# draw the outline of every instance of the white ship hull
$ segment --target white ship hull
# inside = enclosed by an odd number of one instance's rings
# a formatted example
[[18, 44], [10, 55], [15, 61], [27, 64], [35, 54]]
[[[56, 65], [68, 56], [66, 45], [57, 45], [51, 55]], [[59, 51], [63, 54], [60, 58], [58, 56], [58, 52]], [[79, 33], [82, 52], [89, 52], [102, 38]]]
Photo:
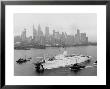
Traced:
[[44, 61], [46, 62], [42, 64], [45, 70], [46, 69], [50, 69], [62, 67], [70, 66], [76, 63], [76, 59], [77, 61], [77, 63], [81, 63], [89, 60], [92, 58], [89, 56], [85, 56], [77, 55], [79, 56], [76, 55], [72, 57], [70, 56], [65, 56], [61, 54], [56, 56], [55, 55], [55, 60], [50, 61], [48, 60]]

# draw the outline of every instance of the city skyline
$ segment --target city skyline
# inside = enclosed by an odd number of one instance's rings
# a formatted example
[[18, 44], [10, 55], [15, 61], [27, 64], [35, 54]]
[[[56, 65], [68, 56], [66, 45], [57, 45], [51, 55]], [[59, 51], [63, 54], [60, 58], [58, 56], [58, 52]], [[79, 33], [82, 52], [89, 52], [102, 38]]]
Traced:
[[65, 32], [59, 33], [58, 31], [54, 30], [53, 31], [52, 35], [51, 33], [50, 35], [49, 28], [47, 25], [45, 28], [45, 32], [44, 34], [42, 30], [40, 25], [39, 23], [37, 30], [36, 29], [33, 24], [33, 36], [27, 37], [27, 32], [25, 28], [24, 29], [21, 34], [22, 35], [16, 36], [14, 38], [15, 45], [17, 43], [18, 45], [18, 42], [23, 43], [27, 43], [29, 46], [31, 42], [31, 45], [35, 44], [47, 46], [66, 46], [81, 45], [87, 45], [89, 44], [87, 35], [85, 34], [87, 33], [80, 33], [80, 31], [81, 30], [77, 29], [77, 33], [74, 35], [69, 35]]
[[69, 35], [75, 35], [78, 28], [79, 30], [80, 28], [80, 32], [86, 33], [88, 37], [88, 40], [92, 42], [97, 42], [97, 33], [96, 14], [92, 13], [94, 14], [15, 14], [14, 17], [14, 35], [20, 35], [21, 33], [24, 29], [24, 28], [27, 29], [27, 36], [30, 37], [28, 36], [33, 36], [33, 23], [35, 27], [37, 30], [37, 28], [40, 23], [41, 28], [43, 32], [44, 34], [45, 32], [45, 27], [48, 26], [49, 28], [50, 34], [52, 34], [53, 30], [58, 31], [60, 33], [65, 32]]

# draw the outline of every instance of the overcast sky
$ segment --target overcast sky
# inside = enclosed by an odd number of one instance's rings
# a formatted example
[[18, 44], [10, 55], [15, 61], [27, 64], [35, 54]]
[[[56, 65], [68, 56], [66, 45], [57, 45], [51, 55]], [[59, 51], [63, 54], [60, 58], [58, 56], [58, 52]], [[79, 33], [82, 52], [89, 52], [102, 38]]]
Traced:
[[79, 14], [80, 13], [76, 14], [65, 14], [67, 13], [61, 14], [40, 14], [24, 13], [18, 13], [14, 14], [14, 35], [20, 35], [24, 28], [28, 29], [27, 30], [27, 36], [28, 36], [32, 35], [33, 29], [32, 31], [33, 25], [33, 23], [35, 27], [37, 30], [37, 27], [40, 23], [43, 32], [45, 32], [44, 29], [45, 31], [45, 26], [49, 26], [50, 30], [50, 33], [52, 33], [52, 30], [55, 29], [56, 31], [63, 32], [68, 32], [66, 33], [72, 35], [76, 34], [76, 30], [79, 29], [81, 33], [82, 32], [85, 32], [87, 35], [89, 39], [89, 41], [97, 41], [97, 15], [95, 13], [81, 14], [83, 13]]

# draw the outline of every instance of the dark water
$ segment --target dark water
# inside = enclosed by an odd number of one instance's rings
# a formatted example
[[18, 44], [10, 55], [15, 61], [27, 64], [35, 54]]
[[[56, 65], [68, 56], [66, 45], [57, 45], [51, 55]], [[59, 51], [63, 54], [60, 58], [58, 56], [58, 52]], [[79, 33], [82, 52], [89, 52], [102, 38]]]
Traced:
[[[97, 59], [97, 46], [81, 46], [77, 47], [67, 47], [66, 49], [69, 55], [70, 54], [80, 54], [92, 56], [92, 61], [90, 63], [86, 64], [87, 66], [87, 68], [81, 70], [76, 72], [72, 71], [68, 68], [67, 67], [63, 68], [58, 68], [47, 70], [44, 71], [44, 73], [40, 73], [40, 74], [35, 71], [35, 67], [33, 63], [37, 61], [36, 58], [37, 57], [41, 57], [45, 54], [47, 55], [48, 53], [48, 56], [54, 56], [60, 53], [59, 50], [60, 48], [53, 47], [49, 47], [45, 49], [39, 49], [23, 50], [15, 50], [14, 53], [14, 75], [17, 76], [97, 76], [97, 67], [95, 66], [93, 66], [93, 61], [94, 63]], [[25, 58], [26, 55], [26, 58], [32, 57], [33, 58], [29, 61], [25, 63], [21, 64], [17, 64], [16, 62], [21, 56], [21, 58]]]

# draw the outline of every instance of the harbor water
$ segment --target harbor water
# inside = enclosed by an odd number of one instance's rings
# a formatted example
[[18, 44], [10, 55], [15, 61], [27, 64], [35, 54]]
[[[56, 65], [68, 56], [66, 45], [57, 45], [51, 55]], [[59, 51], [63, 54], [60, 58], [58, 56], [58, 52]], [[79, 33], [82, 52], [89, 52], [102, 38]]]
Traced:
[[[97, 76], [97, 66], [93, 66], [95, 65], [93, 64], [97, 59], [97, 46], [78, 46], [74, 47], [66, 47], [65, 49], [67, 52], [67, 54], [80, 54], [85, 55], [92, 56], [91, 62], [87, 64], [86, 63], [86, 68], [83, 69], [76, 72], [72, 71], [67, 67], [57, 68], [45, 70], [43, 73], [37, 73], [34, 65], [35, 62], [40, 61], [35, 58], [37, 57], [44, 57], [44, 55], [49, 56], [47, 57], [52, 57], [62, 53], [64, 52], [60, 50], [62, 48], [60, 47], [46, 47], [46, 49], [35, 49], [33, 48], [29, 50], [14, 50], [14, 75], [17, 76]], [[27, 58], [27, 59], [31, 57], [32, 59], [29, 60], [31, 61], [27, 61], [26, 63], [19, 64], [15, 62], [20, 58]]]

